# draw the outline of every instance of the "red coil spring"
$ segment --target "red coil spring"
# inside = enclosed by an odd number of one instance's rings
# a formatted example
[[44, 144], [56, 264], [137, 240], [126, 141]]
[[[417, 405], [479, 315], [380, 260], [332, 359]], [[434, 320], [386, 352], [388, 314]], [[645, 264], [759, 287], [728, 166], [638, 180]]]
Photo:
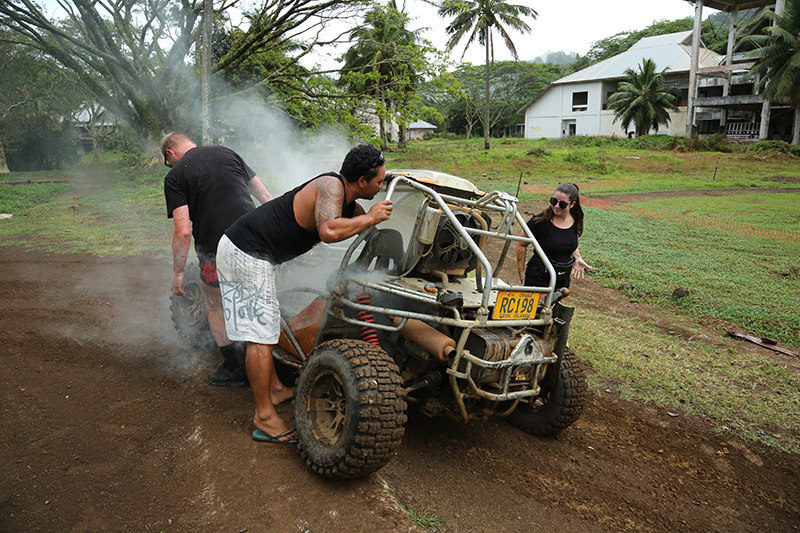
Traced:
[[[377, 331], [373, 328], [362, 326], [360, 333], [362, 340], [369, 342], [377, 346], [380, 346]], [[370, 313], [366, 311], [358, 311], [358, 318], [364, 322], [375, 323], [374, 316]], [[370, 296], [365, 294], [355, 299], [355, 302], [361, 305], [371, 305], [371, 300]]]

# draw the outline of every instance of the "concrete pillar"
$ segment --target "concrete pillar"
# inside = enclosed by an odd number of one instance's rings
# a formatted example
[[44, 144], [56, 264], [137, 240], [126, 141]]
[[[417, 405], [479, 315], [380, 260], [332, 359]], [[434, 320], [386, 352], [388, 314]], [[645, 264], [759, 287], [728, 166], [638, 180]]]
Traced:
[[[771, 109], [771, 102], [765, 100], [762, 105], [761, 122], [760, 124], [759, 139], [763, 140], [768, 138], [768, 131]], [[785, 10], [785, 0], [776, 0], [775, 13], [778, 15], [782, 16]], [[795, 122], [795, 128], [797, 127], [796, 120]], [[795, 117], [797, 117], [797, 113], [795, 113]]]
[[703, 0], [695, 0], [695, 15], [693, 31], [692, 48], [689, 82], [687, 108], [686, 137], [690, 137], [692, 133], [692, 128], [694, 124], [694, 115], [695, 117], [694, 103], [697, 93], [697, 71], [699, 63], [699, 55], [702, 15]]
[[[735, 5], [730, 14], [730, 26], [728, 38], [726, 64], [728, 66], [732, 65], [732, 58], [734, 51], [735, 40], [738, 34], [738, 26], [739, 14], [738, 5]], [[723, 97], [726, 97], [730, 95], [731, 80], [733, 75], [731, 71], [725, 74], [723, 89]], [[724, 131], [727, 121], [727, 107], [722, 107], [721, 112], [720, 125]]]
[[[795, 105], [792, 139], [791, 144], [796, 145], [800, 145], [800, 103]], [[785, 0], [776, 0], [775, 13], [783, 17], [785, 9]]]
[[759, 140], [764, 140], [768, 138], [768, 129], [770, 117], [771, 107], [771, 103], [765, 99], [762, 104], [761, 119], [760, 123], [759, 136]]

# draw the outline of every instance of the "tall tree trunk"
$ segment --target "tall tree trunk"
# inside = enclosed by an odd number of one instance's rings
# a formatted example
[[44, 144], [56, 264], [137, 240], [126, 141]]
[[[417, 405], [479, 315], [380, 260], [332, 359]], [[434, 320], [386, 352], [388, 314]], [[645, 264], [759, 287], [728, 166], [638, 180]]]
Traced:
[[800, 145], [800, 101], [798, 101], [795, 106], [792, 141], [791, 144], [796, 145]]
[[93, 111], [90, 116], [89, 130], [92, 142], [92, 146], [93, 162], [99, 162], [99, 148], [98, 137], [99, 133], [97, 123], [98, 118], [94, 111]]
[[398, 149], [405, 149], [407, 145], [406, 143], [407, 129], [406, 123], [407, 125], [408, 112], [407, 114], [408, 100], [407, 94], [404, 90], [403, 106], [402, 113], [401, 111], [402, 117], [401, 124], [399, 124], [398, 141]]
[[486, 54], [485, 79], [485, 99], [484, 122], [484, 150], [490, 150], [490, 110], [489, 106], [490, 102], [490, 79], [489, 75], [490, 63], [490, 36], [487, 31], [487, 36], [485, 44]]
[[387, 136], [385, 120], [383, 116], [379, 115], [379, 131], [381, 146], [381, 150], [385, 152], [389, 150]]
[[4, 173], [8, 173], [10, 172], [8, 168], [4, 148], [4, 141], [1, 135], [0, 138], [0, 174]]

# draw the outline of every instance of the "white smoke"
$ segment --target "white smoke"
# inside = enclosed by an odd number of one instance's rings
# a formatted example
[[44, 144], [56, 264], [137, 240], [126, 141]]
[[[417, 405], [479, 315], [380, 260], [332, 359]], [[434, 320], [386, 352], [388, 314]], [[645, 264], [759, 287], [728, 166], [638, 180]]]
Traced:
[[299, 130], [285, 113], [256, 98], [229, 97], [215, 106], [214, 112], [225, 119], [227, 130], [218, 131], [218, 142], [238, 152], [256, 172], [272, 195], [277, 196], [322, 173], [339, 170], [344, 157], [353, 145], [343, 134], [330, 128], [312, 132]]

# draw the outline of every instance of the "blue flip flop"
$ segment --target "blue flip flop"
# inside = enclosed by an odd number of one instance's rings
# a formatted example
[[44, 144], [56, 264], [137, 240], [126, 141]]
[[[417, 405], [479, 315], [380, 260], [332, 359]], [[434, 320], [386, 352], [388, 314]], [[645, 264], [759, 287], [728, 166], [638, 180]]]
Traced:
[[264, 442], [282, 444], [296, 444], [298, 441], [295, 439], [285, 440], [279, 440], [282, 438], [295, 432], [291, 429], [274, 437], [259, 429], [257, 429], [253, 432], [252, 437], [253, 439], [260, 442]]

